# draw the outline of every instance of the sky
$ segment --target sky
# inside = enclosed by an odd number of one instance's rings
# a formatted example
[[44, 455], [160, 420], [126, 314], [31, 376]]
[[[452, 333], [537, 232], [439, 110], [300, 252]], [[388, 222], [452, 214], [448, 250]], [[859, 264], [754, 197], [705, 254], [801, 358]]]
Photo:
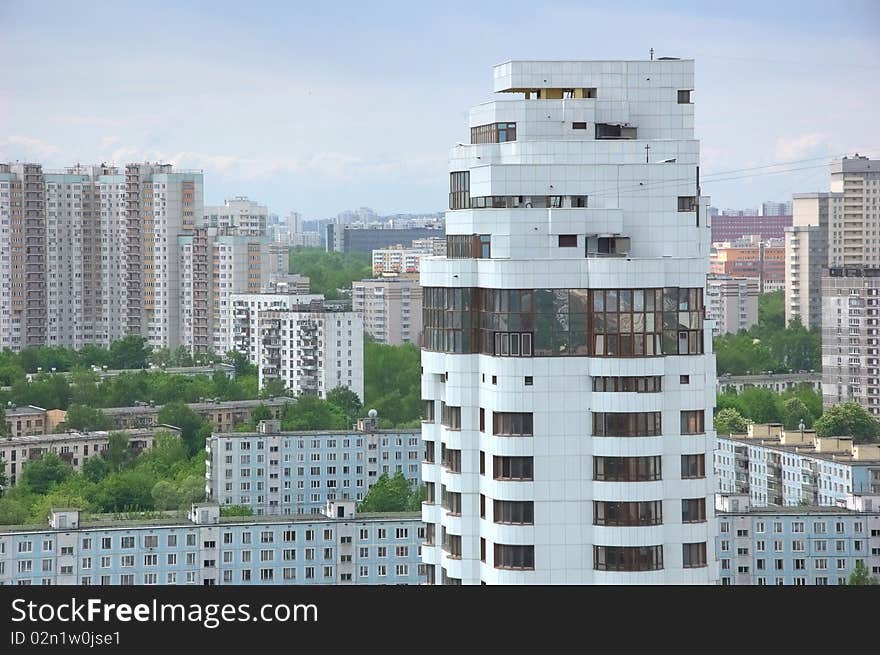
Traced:
[[221, 204], [224, 198], [243, 194], [267, 204], [274, 214], [300, 210], [307, 219], [331, 217], [344, 210], [368, 205], [381, 214], [442, 211], [448, 199], [448, 148], [468, 139], [468, 108], [492, 98], [492, 65], [512, 59], [646, 59], [650, 54], [695, 59], [696, 137], [701, 140], [701, 168], [704, 191], [718, 207], [756, 207], [761, 201], [790, 199], [790, 193], [828, 189], [826, 158], [855, 152], [880, 157], [880, 0], [800, 0], [556, 2], [549, 1], [331, 2], [210, 1], [72, 2], [0, 0], [0, 161], [36, 161], [53, 170], [75, 163], [162, 161], [205, 171], [205, 204]]

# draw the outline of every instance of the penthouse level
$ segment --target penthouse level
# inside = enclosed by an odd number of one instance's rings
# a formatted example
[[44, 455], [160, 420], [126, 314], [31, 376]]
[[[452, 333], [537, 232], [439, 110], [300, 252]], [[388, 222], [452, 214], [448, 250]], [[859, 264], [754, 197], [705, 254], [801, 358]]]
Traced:
[[261, 421], [256, 432], [213, 433], [206, 443], [206, 498], [221, 505], [245, 505], [258, 514], [306, 514], [320, 512], [327, 501], [348, 500], [361, 501], [382, 474], [392, 476], [401, 471], [413, 487], [421, 483], [421, 462], [423, 453], [418, 430], [378, 430], [375, 417], [360, 420], [355, 430], [284, 432], [277, 421]]
[[418, 584], [424, 581], [420, 559], [420, 543], [425, 537], [425, 528], [416, 513], [356, 514], [354, 502], [328, 503], [322, 514], [297, 517], [222, 517], [218, 505], [196, 504], [186, 516], [169, 513], [159, 518], [127, 519], [110, 515], [85, 516], [78, 509], [52, 509], [48, 525], [0, 526], [0, 585], [183, 585]]

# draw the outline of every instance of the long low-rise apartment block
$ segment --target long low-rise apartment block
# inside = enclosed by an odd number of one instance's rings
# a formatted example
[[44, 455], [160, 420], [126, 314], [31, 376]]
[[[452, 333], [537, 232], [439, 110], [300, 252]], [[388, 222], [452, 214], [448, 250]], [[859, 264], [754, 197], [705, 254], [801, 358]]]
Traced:
[[51, 512], [48, 525], [0, 526], [0, 585], [185, 585], [420, 584], [425, 580], [420, 559], [421, 543], [425, 538], [425, 527], [417, 513], [355, 514], [354, 502], [329, 503], [321, 515], [270, 517], [222, 517], [219, 505], [196, 504], [186, 517], [169, 514], [166, 518], [122, 520], [110, 515], [84, 516], [76, 509], [56, 509]]
[[318, 513], [328, 501], [347, 500], [361, 501], [382, 474], [395, 475], [399, 470], [413, 486], [420, 484], [423, 449], [418, 430], [378, 430], [375, 418], [361, 419], [356, 430], [282, 432], [278, 421], [261, 421], [256, 432], [213, 433], [206, 443], [206, 498], [221, 505], [242, 505], [251, 508], [255, 514], [301, 514]]
[[721, 494], [716, 497], [716, 510], [719, 523], [717, 551], [720, 562], [720, 580], [722, 585], [845, 585], [860, 561], [874, 577], [880, 575], [880, 495], [850, 494], [837, 506], [754, 507], [746, 494]]
[[[23, 468], [28, 462], [39, 458], [48, 453], [56, 453], [62, 461], [71, 465], [75, 471], [81, 471], [82, 467], [90, 456], [104, 454], [108, 448], [111, 431], [93, 431], [89, 432], [69, 431], [64, 433], [31, 435], [0, 439], [0, 460], [6, 461], [6, 473], [10, 485], [14, 485]], [[129, 450], [134, 456], [153, 446], [156, 434], [162, 430], [174, 434], [179, 434], [179, 428], [166, 425], [158, 425], [153, 427], [128, 429], [115, 431], [127, 436]]]
[[781, 424], [750, 424], [747, 433], [718, 437], [714, 460], [715, 470], [721, 492], [747, 494], [753, 506], [795, 506], [803, 504], [825, 506], [835, 506], [852, 493], [867, 493], [880, 494], [880, 445], [855, 444], [851, 437], [820, 438], [812, 430], [784, 430]]

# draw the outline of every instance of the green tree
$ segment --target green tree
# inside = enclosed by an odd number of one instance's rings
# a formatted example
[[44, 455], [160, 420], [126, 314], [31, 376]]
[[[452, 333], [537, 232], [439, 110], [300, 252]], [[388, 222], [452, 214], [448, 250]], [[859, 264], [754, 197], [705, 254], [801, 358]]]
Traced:
[[769, 389], [754, 387], [745, 388], [738, 396], [740, 412], [746, 417], [756, 423], [781, 423], [783, 419], [783, 413], [781, 397]]
[[390, 346], [378, 343], [366, 336], [364, 348], [364, 369], [365, 391], [364, 409], [376, 409], [383, 427], [398, 427], [419, 422], [422, 409], [421, 388], [420, 351], [412, 344]]
[[244, 375], [255, 375], [257, 372], [257, 367], [249, 362], [248, 358], [243, 354], [235, 350], [231, 350], [226, 352], [225, 361], [234, 366], [236, 379], [237, 378]]
[[758, 317], [759, 325], [771, 332], [783, 330], [785, 325], [784, 290], [779, 290], [773, 292], [761, 294], [758, 299]]
[[145, 471], [138, 469], [109, 474], [100, 484], [95, 495], [94, 502], [100, 511], [106, 512], [154, 509], [152, 490], [155, 484], [154, 478]]
[[0, 496], [2, 496], [8, 483], [6, 472], [6, 463], [4, 459], [0, 456]]
[[123, 469], [129, 462], [131, 455], [129, 447], [129, 438], [127, 434], [120, 432], [111, 432], [108, 438], [108, 447], [104, 456], [111, 472], [117, 472]]
[[316, 396], [308, 395], [303, 395], [291, 402], [286, 404], [282, 416], [282, 430], [305, 430], [344, 429], [348, 428], [348, 422], [343, 411], [336, 406]]
[[26, 523], [29, 515], [28, 508], [23, 502], [7, 497], [2, 497], [0, 500], [0, 525], [20, 525]]
[[837, 405], [826, 410], [820, 418], [815, 421], [814, 427], [819, 437], [842, 436], [852, 436], [855, 443], [868, 443], [877, 441], [880, 434], [880, 423], [855, 400]]
[[255, 428], [259, 423], [261, 421], [271, 420], [273, 418], [273, 414], [269, 407], [263, 403], [261, 403], [252, 409], [249, 424]]
[[71, 386], [71, 405], [85, 405], [93, 407], [100, 407], [102, 401], [100, 396], [98, 375], [93, 371], [81, 368], [77, 368], [71, 373], [69, 378]]
[[784, 423], [785, 428], [791, 430], [798, 428], [802, 420], [804, 427], [808, 429], [812, 427], [814, 419], [812, 414], [803, 401], [796, 397], [793, 397], [783, 401]]
[[407, 511], [412, 505], [411, 497], [413, 492], [411, 484], [399, 470], [391, 477], [384, 473], [369, 490], [357, 509], [361, 512], [398, 512]]
[[71, 466], [63, 461], [54, 453], [47, 453], [42, 456], [25, 464], [21, 474], [19, 483], [32, 492], [38, 494], [45, 494], [55, 483], [62, 482], [74, 474]]
[[714, 427], [718, 435], [741, 434], [746, 432], [748, 423], [746, 418], [741, 415], [737, 409], [731, 407], [718, 410], [714, 417]]
[[[210, 426], [196, 413], [182, 401], [174, 401], [164, 405], [160, 411], [158, 417], [158, 423], [181, 428], [181, 438], [186, 447], [186, 451], [190, 456], [204, 449], [204, 432], [200, 432], [206, 425], [210, 435]], [[201, 435], [201, 443], [198, 442]]]
[[286, 395], [288, 393], [283, 380], [277, 378], [273, 378], [266, 381], [259, 394], [261, 398], [272, 398]]
[[327, 252], [319, 248], [296, 248], [291, 250], [289, 257], [289, 269], [291, 273], [309, 276], [311, 292], [324, 295], [328, 300], [340, 299], [346, 290], [351, 288], [352, 281], [370, 277], [372, 273], [370, 255], [362, 253]]
[[180, 499], [180, 506], [188, 508], [193, 504], [204, 501], [205, 495], [205, 487], [204, 476], [200, 477], [194, 476], [187, 476], [178, 484], [178, 491]]
[[122, 339], [115, 341], [110, 345], [109, 352], [109, 366], [113, 369], [143, 369], [147, 367], [151, 350], [145, 338], [137, 335], [128, 335]]
[[172, 481], [163, 479], [156, 482], [151, 491], [151, 495], [156, 509], [163, 510], [167, 510], [176, 509], [180, 507], [181, 502], [177, 487]]
[[344, 412], [350, 424], [355, 422], [354, 421], [360, 416], [363, 406], [357, 394], [347, 387], [338, 386], [329, 392], [326, 397], [327, 401], [339, 408]]
[[105, 459], [99, 455], [93, 455], [87, 459], [82, 468], [82, 475], [88, 480], [92, 482], [97, 483], [104, 479], [110, 472], [110, 468]]
[[86, 431], [106, 430], [111, 426], [111, 422], [100, 409], [83, 405], [73, 404], [68, 409], [64, 422], [58, 426], [61, 430], [68, 429]]
[[249, 506], [239, 505], [221, 505], [220, 510], [220, 517], [229, 517], [252, 516], [254, 511]]
[[847, 581], [847, 585], [860, 586], [871, 586], [880, 585], [880, 580], [870, 575], [867, 567], [862, 560], [857, 560], [854, 570], [851, 573]]

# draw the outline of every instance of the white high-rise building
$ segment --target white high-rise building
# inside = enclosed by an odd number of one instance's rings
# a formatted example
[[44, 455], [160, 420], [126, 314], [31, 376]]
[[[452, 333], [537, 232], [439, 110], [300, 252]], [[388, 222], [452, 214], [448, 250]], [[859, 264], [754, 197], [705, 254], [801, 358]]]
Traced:
[[352, 309], [363, 317], [365, 329], [377, 342], [390, 345], [399, 345], [405, 343], [419, 343], [422, 323], [422, 290], [417, 279], [410, 277], [388, 277], [377, 279], [370, 279], [352, 282]]
[[201, 223], [204, 227], [223, 228], [235, 228], [238, 234], [249, 236], [267, 236], [268, 222], [268, 210], [266, 206], [251, 200], [245, 196], [237, 196], [231, 199], [226, 199], [223, 206], [204, 206], [204, 213]]
[[450, 210], [446, 215], [447, 256], [422, 261], [424, 333], [423, 376], [426, 503], [422, 504], [428, 542], [422, 551], [429, 582], [451, 584], [705, 584], [717, 581], [712, 461], [715, 378], [711, 323], [703, 320], [710, 233], [699, 185], [699, 145], [693, 135], [693, 61], [512, 61], [494, 67], [494, 90], [504, 96], [473, 108], [470, 115], [471, 144], [454, 146], [450, 155]]
[[181, 328], [180, 343], [192, 352], [212, 351], [216, 353], [225, 353], [231, 337], [229, 333], [233, 294], [259, 293], [268, 282], [271, 274], [268, 250], [272, 244], [268, 236], [242, 234], [236, 227], [219, 228], [196, 228], [192, 233], [178, 237], [178, 248], [180, 259], [180, 288]]
[[301, 309], [260, 311], [257, 317], [256, 342], [260, 389], [270, 380], [277, 379], [294, 395], [316, 395], [322, 398], [336, 387], [345, 387], [355, 392], [362, 401], [364, 397], [363, 340], [363, 318], [357, 313], [324, 308], [312, 310]]
[[715, 335], [728, 334], [735, 334], [741, 330], [747, 330], [758, 323], [758, 310], [759, 280], [755, 278], [741, 278], [724, 275], [710, 275], [707, 282], [706, 304], [707, 308], [706, 318], [712, 321]]
[[[200, 224], [203, 210], [203, 176], [201, 171], [175, 171], [171, 164], [147, 164], [128, 164], [126, 171], [129, 199], [129, 230], [142, 239], [140, 252], [130, 251], [131, 267], [135, 274], [130, 276], [131, 295], [143, 300], [140, 309], [133, 303], [129, 314], [130, 332], [142, 334], [154, 348], [175, 348], [180, 345], [181, 319], [179, 303], [181, 288], [177, 237], [184, 233], [192, 233], [195, 226]], [[137, 283], [142, 289], [142, 296], [133, 288]], [[142, 310], [139, 320], [135, 315], [138, 309]]]
[[232, 294], [230, 298], [230, 309], [227, 313], [225, 326], [223, 332], [227, 339], [222, 348], [223, 353], [233, 349], [245, 355], [251, 363], [258, 366], [258, 318], [260, 312], [268, 310], [280, 311], [313, 307], [318, 308], [323, 306], [324, 295], [299, 293], [293, 291], [286, 293], [276, 293]]
[[75, 166], [58, 173], [46, 172], [44, 176], [46, 200], [47, 258], [51, 265], [48, 273], [47, 304], [51, 309], [47, 327], [47, 345], [81, 348], [88, 344], [106, 346], [127, 334], [126, 315], [129, 303], [127, 281], [131, 264], [127, 257], [129, 235], [125, 176], [117, 168], [103, 165], [96, 166]]

